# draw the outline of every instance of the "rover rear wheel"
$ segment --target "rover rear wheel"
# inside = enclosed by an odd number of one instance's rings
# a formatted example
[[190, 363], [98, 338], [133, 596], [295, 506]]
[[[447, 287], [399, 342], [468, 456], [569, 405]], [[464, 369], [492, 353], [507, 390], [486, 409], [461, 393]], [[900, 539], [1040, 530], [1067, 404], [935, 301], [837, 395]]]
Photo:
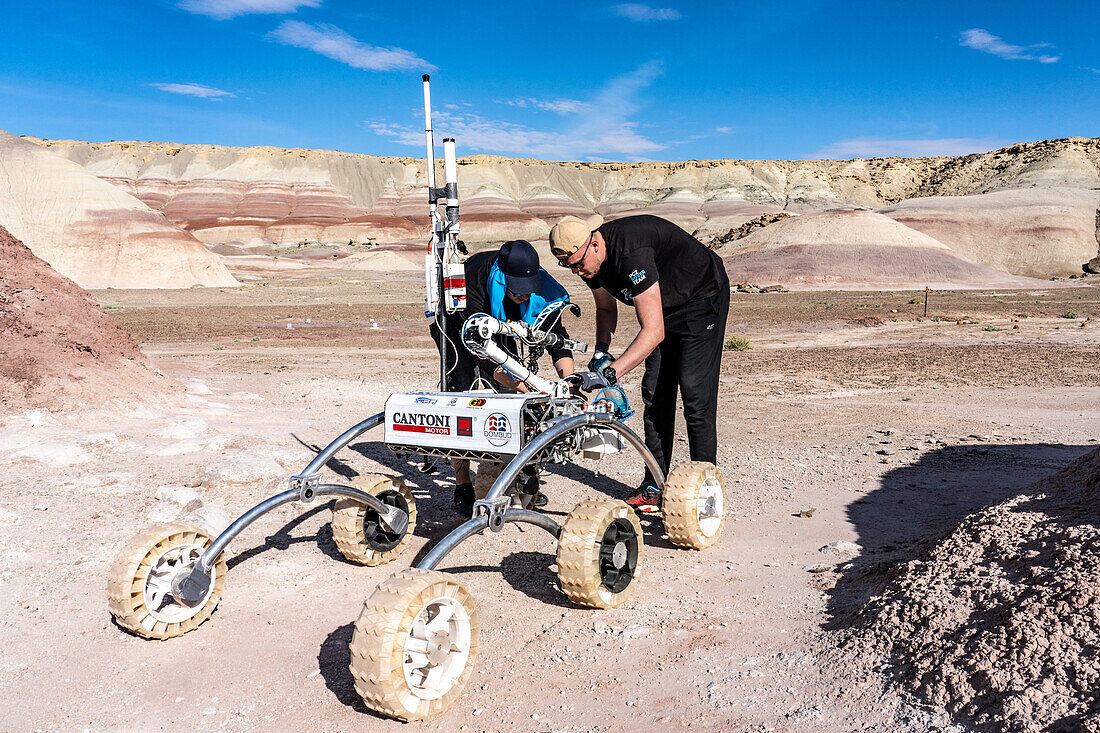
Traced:
[[643, 550], [643, 532], [637, 516], [626, 502], [610, 499], [586, 499], [579, 503], [568, 515], [562, 528], [557, 551], [558, 574], [563, 592], [576, 604], [598, 608], [613, 608], [623, 604], [631, 595], [636, 584]]
[[411, 491], [401, 479], [377, 474], [366, 474], [357, 478], [351, 485], [378, 498], [384, 503], [408, 513], [408, 524], [403, 532], [394, 532], [381, 523], [377, 511], [349, 497], [339, 497], [334, 504], [331, 525], [333, 537], [339, 550], [349, 561], [366, 566], [376, 566], [392, 561], [403, 552], [415, 529], [417, 513], [415, 499]]
[[404, 721], [422, 720], [443, 712], [457, 699], [469, 677], [478, 652], [479, 621], [475, 603], [465, 587], [445, 574], [437, 571], [407, 569], [396, 574], [381, 584], [367, 600], [355, 625], [350, 647], [351, 657], [350, 669], [354, 677], [356, 690], [370, 709]]
[[676, 467], [668, 474], [662, 494], [662, 508], [664, 527], [670, 541], [680, 547], [694, 549], [705, 549], [716, 542], [721, 532], [724, 516], [724, 491], [721, 473], [713, 464], [702, 462], [685, 462]]
[[166, 639], [179, 636], [197, 627], [211, 616], [220, 600], [225, 583], [227, 567], [224, 555], [220, 555], [211, 570], [211, 581], [203, 597], [193, 604], [177, 599], [172, 592], [173, 579], [193, 568], [213, 539], [206, 531], [189, 524], [175, 522], [151, 525], [132, 537], [120, 550], [109, 569], [107, 591], [109, 610], [119, 625], [145, 638]]

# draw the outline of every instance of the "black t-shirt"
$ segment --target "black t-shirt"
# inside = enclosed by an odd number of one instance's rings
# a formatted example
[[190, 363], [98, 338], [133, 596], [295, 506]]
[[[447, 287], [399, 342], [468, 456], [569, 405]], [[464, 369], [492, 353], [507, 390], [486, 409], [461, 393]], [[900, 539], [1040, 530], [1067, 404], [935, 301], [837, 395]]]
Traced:
[[728, 290], [728, 279], [720, 257], [674, 223], [652, 215], [637, 215], [606, 222], [598, 230], [606, 243], [607, 256], [597, 275], [585, 281], [592, 290], [602, 287], [618, 300], [628, 305], [633, 305], [633, 298], [657, 282], [659, 287], [667, 326], [685, 311], [715, 302], [723, 289]]

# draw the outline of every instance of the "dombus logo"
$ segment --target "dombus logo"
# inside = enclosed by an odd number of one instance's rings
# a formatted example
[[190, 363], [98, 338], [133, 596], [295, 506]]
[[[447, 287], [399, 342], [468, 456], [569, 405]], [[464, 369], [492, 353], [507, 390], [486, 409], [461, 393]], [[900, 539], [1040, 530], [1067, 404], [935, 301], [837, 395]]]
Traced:
[[512, 440], [513, 434], [508, 417], [501, 413], [492, 413], [486, 418], [484, 426], [484, 435], [487, 441], [491, 444], [498, 447], [505, 445]]

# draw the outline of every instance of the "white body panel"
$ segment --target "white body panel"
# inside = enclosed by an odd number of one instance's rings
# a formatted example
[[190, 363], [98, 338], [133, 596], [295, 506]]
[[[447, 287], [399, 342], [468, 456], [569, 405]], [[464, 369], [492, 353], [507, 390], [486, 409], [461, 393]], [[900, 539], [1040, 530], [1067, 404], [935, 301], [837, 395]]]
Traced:
[[427, 447], [438, 449], [477, 450], [516, 455], [524, 445], [522, 433], [524, 403], [534, 399], [545, 399], [545, 395], [499, 394], [491, 392], [411, 392], [393, 394], [386, 400], [384, 441], [390, 446]]

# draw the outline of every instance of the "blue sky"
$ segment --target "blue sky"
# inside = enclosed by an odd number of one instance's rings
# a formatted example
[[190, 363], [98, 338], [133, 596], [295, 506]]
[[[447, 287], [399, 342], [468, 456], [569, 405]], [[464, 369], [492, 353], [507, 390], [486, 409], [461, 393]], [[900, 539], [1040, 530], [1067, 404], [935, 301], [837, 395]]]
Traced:
[[346, 0], [3, 0], [0, 48], [0, 129], [43, 137], [322, 148], [381, 155], [422, 156], [421, 73], [432, 73], [437, 137], [456, 135], [460, 154], [485, 153], [564, 160], [782, 159], [947, 154], [988, 150], [1015, 142], [1073, 136], [1100, 137], [1100, 4], [999, 2], [730, 2], [380, 3]]

